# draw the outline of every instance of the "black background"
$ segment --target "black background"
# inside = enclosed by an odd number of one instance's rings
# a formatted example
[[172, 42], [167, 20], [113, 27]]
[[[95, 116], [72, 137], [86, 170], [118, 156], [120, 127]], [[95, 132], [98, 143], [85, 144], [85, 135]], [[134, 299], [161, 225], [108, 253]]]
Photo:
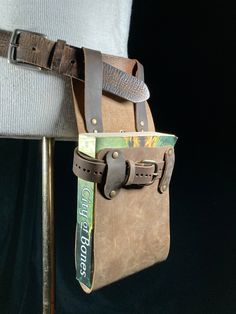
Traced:
[[[146, 1], [136, 0], [133, 7], [129, 45], [129, 55], [138, 59], [144, 64], [146, 80], [151, 92], [150, 104], [155, 120], [157, 130], [176, 134], [179, 138], [176, 148], [176, 164], [171, 187], [171, 250], [167, 261], [113, 284], [90, 295], [84, 294], [75, 279], [74, 260], [74, 238], [76, 215], [76, 181], [71, 172], [72, 156], [74, 143], [56, 143], [55, 177], [56, 199], [57, 296], [57, 313], [64, 314], [86, 313], [169, 314], [212, 314], [236, 314], [236, 248], [235, 159], [235, 123], [232, 109], [236, 102], [235, 92], [236, 48], [236, 9], [221, 2], [212, 4], [208, 1], [195, 3]], [[0, 270], [0, 313], [21, 314], [36, 314], [41, 312], [40, 272], [41, 260], [40, 172], [39, 143], [35, 141], [1, 139], [0, 144], [0, 218], [0, 243], [1, 247]]]

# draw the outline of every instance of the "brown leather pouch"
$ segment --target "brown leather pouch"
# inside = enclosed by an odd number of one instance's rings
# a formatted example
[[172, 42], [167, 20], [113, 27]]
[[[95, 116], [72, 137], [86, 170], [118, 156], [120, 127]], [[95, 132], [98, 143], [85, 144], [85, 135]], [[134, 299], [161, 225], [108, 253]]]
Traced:
[[[167, 136], [164, 142], [156, 135], [152, 116], [147, 102], [134, 103], [127, 100], [131, 97], [119, 98], [113, 94], [102, 93], [102, 70], [101, 65], [102, 61], [137, 77], [143, 81], [143, 68], [137, 61], [123, 58], [115, 58], [84, 48], [84, 83], [74, 79], [71, 80], [72, 90], [79, 136], [79, 152], [76, 151], [73, 168], [74, 172], [78, 177], [78, 199], [75, 250], [75, 261], [77, 277], [84, 291], [88, 293], [166, 259], [169, 251], [169, 185], [174, 163], [174, 142], [168, 142]], [[131, 137], [132, 145], [122, 146], [115, 146], [116, 138], [108, 139], [109, 144], [98, 149], [92, 138], [86, 145], [86, 149], [81, 149], [81, 136], [91, 136], [109, 134], [113, 133], [120, 138], [124, 133]], [[126, 93], [127, 89], [125, 86], [116, 86]], [[112, 74], [109, 79], [112, 83], [116, 74]], [[138, 92], [138, 88], [132, 91], [134, 95]], [[147, 141], [145, 139], [149, 132], [151, 133]], [[126, 145], [130, 139], [126, 138]], [[159, 141], [155, 146], [155, 139]]]
[[[98, 152], [96, 159], [104, 160], [107, 163], [103, 181], [95, 184], [93, 197], [89, 194], [87, 185], [88, 181], [83, 180], [84, 184], [79, 192], [85, 203], [93, 202], [94, 206], [93, 213], [93, 228], [87, 231], [87, 236], [82, 230], [84, 226], [78, 216], [76, 235], [76, 261], [77, 277], [84, 291], [88, 293], [166, 259], [169, 251], [170, 240], [169, 223], [169, 185], [174, 163], [174, 149], [172, 145], [156, 147], [142, 147], [115, 149], [104, 149]], [[150, 165], [155, 163], [155, 177], [151, 177], [148, 184], [132, 184], [136, 180], [144, 180], [149, 174], [145, 170], [137, 173], [137, 166], [131, 184], [121, 186], [117, 183], [122, 175], [123, 160], [125, 163], [125, 182], [127, 183], [130, 164]], [[85, 268], [89, 273], [89, 282], [84, 281], [82, 275]], [[88, 209], [87, 205], [82, 207], [78, 197], [80, 213], [85, 213], [84, 209]], [[81, 163], [82, 173], [87, 172], [86, 165]], [[89, 268], [84, 264], [91, 258]], [[115, 160], [116, 154], [121, 157], [120, 161]], [[86, 242], [86, 237], [92, 240]], [[81, 243], [81, 236], [85, 237]], [[78, 175], [77, 169], [73, 171]]]

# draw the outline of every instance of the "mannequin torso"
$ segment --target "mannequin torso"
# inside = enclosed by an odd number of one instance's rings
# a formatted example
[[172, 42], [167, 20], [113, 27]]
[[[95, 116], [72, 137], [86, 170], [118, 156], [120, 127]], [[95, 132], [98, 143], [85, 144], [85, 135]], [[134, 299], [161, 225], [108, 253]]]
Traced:
[[[54, 0], [50, 1], [44, 0], [39, 1], [33, 0], [10, 0], [0, 3], [0, 29], [11, 31], [17, 28], [43, 33], [53, 40], [62, 39], [66, 40], [68, 44], [79, 47], [86, 47], [99, 50], [105, 53], [123, 56], [127, 56], [127, 46], [132, 0], [105, 0], [101, 1], [85, 0], [69, 1]], [[0, 57], [0, 136], [15, 137], [30, 137], [39, 138], [43, 136], [62, 138], [75, 138], [77, 133], [75, 123], [70, 89], [68, 80], [51, 73], [38, 72], [22, 68], [22, 67], [9, 64], [6, 59]]]

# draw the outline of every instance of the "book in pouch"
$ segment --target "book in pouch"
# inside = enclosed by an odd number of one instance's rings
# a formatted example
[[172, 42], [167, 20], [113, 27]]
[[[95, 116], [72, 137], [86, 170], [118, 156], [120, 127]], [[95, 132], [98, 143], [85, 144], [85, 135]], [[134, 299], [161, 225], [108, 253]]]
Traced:
[[[140, 189], [121, 189], [116, 200], [108, 200], [102, 195], [98, 188], [96, 183], [88, 181], [78, 177], [77, 219], [76, 230], [75, 252], [76, 278], [80, 283], [85, 292], [89, 293], [99, 288], [158, 262], [158, 259], [164, 259], [155, 250], [159, 251], [164, 256], [169, 249], [169, 191], [163, 194], [158, 192], [156, 187], [144, 187]], [[166, 153], [170, 147], [173, 148], [178, 138], [174, 135], [155, 132], [131, 132], [127, 133], [87, 133], [79, 134], [78, 150], [89, 157], [96, 158], [104, 151], [111, 149], [121, 149], [128, 154], [135, 154], [137, 160], [149, 157], [149, 151], [152, 152], [152, 159], [156, 157], [163, 160]], [[143, 252], [139, 252], [140, 244], [145, 244], [145, 240], [154, 243], [150, 248], [145, 248], [150, 244], [144, 245]], [[147, 238], [149, 231], [156, 228], [160, 230], [155, 231], [155, 235], [156, 239]], [[130, 235], [126, 226], [130, 218]], [[128, 245], [122, 254], [123, 244]], [[163, 239], [163, 244], [161, 237], [162, 233], [166, 235]], [[151, 215], [155, 218], [156, 214], [156, 221], [152, 221]], [[102, 210], [104, 219], [100, 218]], [[142, 198], [138, 200], [137, 193]], [[151, 202], [153, 208], [148, 208]], [[154, 258], [150, 256], [153, 250]], [[140, 205], [139, 212], [136, 211]], [[138, 205], [135, 203], [137, 198]]]

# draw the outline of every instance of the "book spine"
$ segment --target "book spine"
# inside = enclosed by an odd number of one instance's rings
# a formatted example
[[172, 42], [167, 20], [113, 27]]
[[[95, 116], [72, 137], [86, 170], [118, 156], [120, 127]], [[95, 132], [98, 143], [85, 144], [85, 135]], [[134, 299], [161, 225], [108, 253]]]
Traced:
[[[77, 216], [76, 239], [76, 276], [79, 281], [84, 284], [89, 288], [91, 288], [92, 281], [93, 267], [93, 222], [94, 200], [94, 194], [95, 184], [92, 182], [86, 181], [78, 177], [78, 183]], [[86, 145], [83, 145], [83, 138], [79, 142], [79, 150], [86, 154], [92, 155], [90, 150], [90, 152], [86, 151]]]

